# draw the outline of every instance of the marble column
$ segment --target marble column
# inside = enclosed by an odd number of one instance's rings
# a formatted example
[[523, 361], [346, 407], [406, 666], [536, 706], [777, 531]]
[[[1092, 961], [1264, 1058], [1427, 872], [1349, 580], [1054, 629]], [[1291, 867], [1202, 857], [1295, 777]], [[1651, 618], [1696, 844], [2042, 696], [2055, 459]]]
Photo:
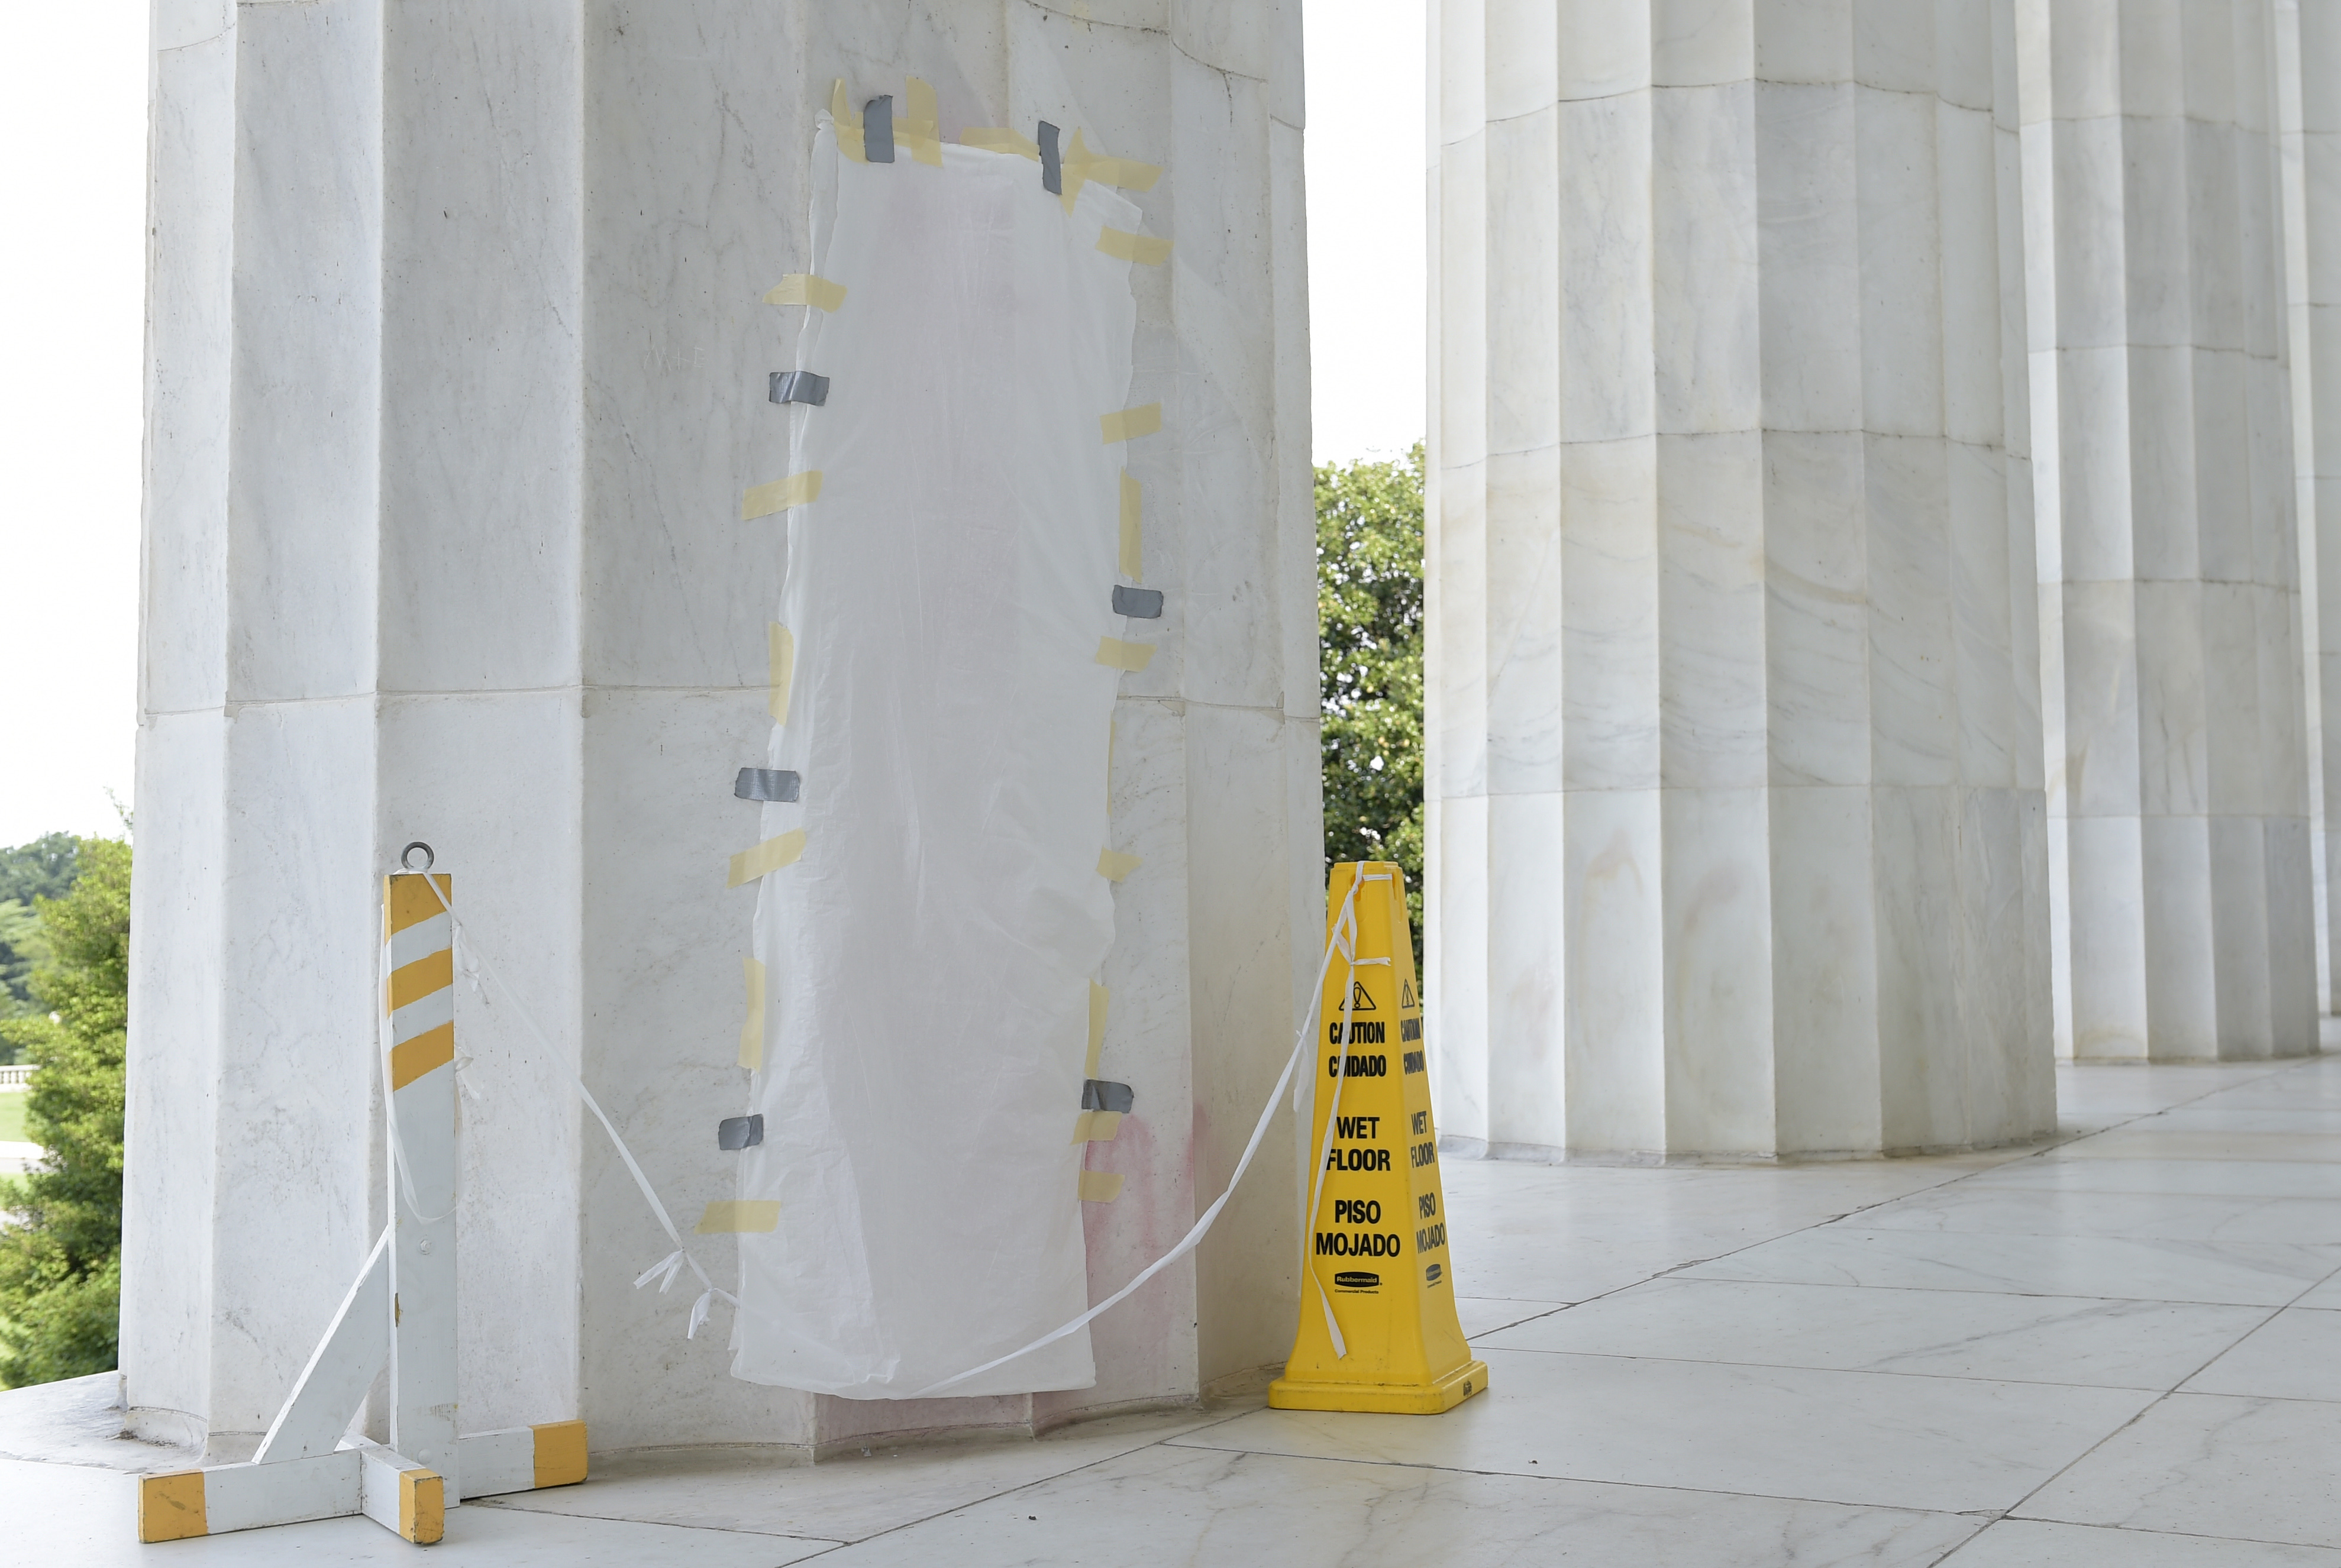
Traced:
[[2316, 1049], [2315, 963], [2298, 575], [2282, 267], [2274, 20], [2270, 0], [2123, 1], [2085, 7], [2025, 0], [2020, 71], [2044, 684], [2059, 1051], [2087, 1058], [2260, 1058]]
[[1501, 1154], [1755, 1159], [1989, 1145], [2032, 1137], [2051, 1125], [2047, 896], [2025, 407], [2011, 19], [2006, 1], [1675, 5], [1649, 0], [1443, 0], [1434, 7], [1429, 987], [1442, 1128]]
[[2331, 832], [2327, 803], [2341, 800], [2341, 17], [2331, 5], [2276, 0], [2277, 98], [2283, 197], [2287, 341], [2306, 698], [2305, 739], [2317, 945], [2315, 958], [2320, 1012], [2341, 1012], [2331, 898], [2341, 884], [2333, 868], [2341, 843]]
[[[1051, 121], [1166, 172], [1137, 202], [1173, 260], [1140, 269], [1134, 402], [1162, 402], [1164, 431], [1131, 450], [1144, 491], [1146, 581], [1168, 593], [1151, 668], [1124, 680], [1114, 767], [1118, 845], [1145, 860], [1119, 888], [1105, 1060], [1136, 1101], [1100, 1165], [1127, 1177], [1118, 1202], [1084, 1206], [1092, 1291], [1103, 1295], [1160, 1254], [1223, 1186], [1289, 1048], [1322, 927], [1298, 1], [1136, 0], [1091, 7], [665, 0], [480, 6], [408, 0], [158, 0], [154, 35], [148, 460], [123, 1345], [133, 1424], [235, 1458], [255, 1444], [366, 1253], [384, 1211], [374, 1010], [378, 875], [410, 839], [432, 840], [479, 942], [612, 1113], [679, 1217], [734, 1191], [714, 1122], [733, 1110], [752, 889], [724, 890], [726, 861], [758, 829], [731, 780], [766, 750], [767, 626], [783, 569], [776, 526], [740, 521], [740, 493], [785, 460], [785, 422], [765, 396], [798, 323], [762, 295], [806, 260], [812, 126], [840, 76], [862, 97], [932, 83], [943, 130]], [[1293, 1142], [1284, 1127], [1203, 1249], [1095, 1325], [1096, 1388], [1014, 1398], [853, 1404], [732, 1380], [728, 1311], [687, 1342], [688, 1295], [631, 1287], [668, 1246], [609, 1146], [511, 1011], [458, 990], [463, 1127], [462, 1424], [468, 1430], [583, 1415], [599, 1448], [722, 1442], [815, 1453], [889, 1433], [975, 1424], [1025, 1431], [1099, 1409], [1190, 1402], [1212, 1381], [1281, 1360], [1297, 1308]], [[719, 1281], [735, 1273], [724, 1237], [695, 1242]]]

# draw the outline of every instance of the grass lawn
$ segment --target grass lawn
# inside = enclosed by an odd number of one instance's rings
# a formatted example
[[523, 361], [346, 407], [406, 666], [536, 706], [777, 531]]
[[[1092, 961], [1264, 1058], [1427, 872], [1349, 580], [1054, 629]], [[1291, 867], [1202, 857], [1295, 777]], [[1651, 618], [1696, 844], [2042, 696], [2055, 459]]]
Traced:
[[0, 1091], [0, 1142], [22, 1142], [27, 1140], [25, 1126], [25, 1108], [27, 1097], [22, 1090]]

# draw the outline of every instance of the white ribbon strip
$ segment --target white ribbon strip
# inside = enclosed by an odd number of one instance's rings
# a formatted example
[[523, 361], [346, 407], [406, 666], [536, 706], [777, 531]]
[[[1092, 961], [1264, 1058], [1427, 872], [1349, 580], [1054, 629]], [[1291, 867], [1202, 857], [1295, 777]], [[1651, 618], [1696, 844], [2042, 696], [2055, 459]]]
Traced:
[[[663, 1273], [662, 1294], [673, 1282], [681, 1266], [688, 1266], [704, 1288], [692, 1305], [686, 1338], [692, 1338], [704, 1324], [714, 1298], [737, 1307], [738, 1297], [714, 1285], [682, 1240], [669, 1214], [627, 1144], [584, 1083], [559, 1057], [516, 992], [478, 950], [436, 881], [426, 876], [425, 882], [448, 913], [454, 940], [455, 964], [484, 1003], [487, 999], [481, 977], [493, 981], [503, 992], [533, 1038], [546, 1064], [572, 1085], [603, 1127], [676, 1251], [634, 1281], [636, 1289]], [[392, 1138], [396, 1148], [394, 1112]]]
[[1334, 1087], [1312, 1180], [1310, 1199], [1302, 1226], [1302, 1271], [1316, 1286], [1328, 1331], [1338, 1360], [1347, 1358], [1346, 1344], [1321, 1279], [1310, 1264], [1309, 1238], [1321, 1205], [1322, 1188], [1338, 1124], [1338, 1111], [1351, 1047], [1351, 1027], [1356, 986], [1356, 971], [1360, 967], [1391, 963], [1390, 958], [1360, 960], [1354, 952], [1357, 931], [1353, 903], [1358, 888], [1366, 882], [1387, 882], [1386, 874], [1355, 878], [1329, 946], [1328, 968], [1331, 950], [1338, 948], [1348, 965], [1343, 991], [1340, 1039], [1335, 1053]]
[[[1390, 958], [1356, 959], [1354, 903], [1360, 885], [1387, 877], [1353, 879], [1326, 948], [1295, 1043], [1225, 1189], [1177, 1245], [1103, 1301], [1032, 1343], [905, 1397], [930, 1397], [1061, 1339], [1087, 1325], [1200, 1244], [1236, 1191], [1264, 1138], [1289, 1081], [1293, 1084], [1295, 1110], [1301, 1103], [1296, 1070], [1310, 1044], [1317, 1016], [1316, 1004], [1337, 948], [1346, 957], [1350, 978], [1345, 987], [1341, 1067], [1345, 1067], [1357, 968], [1392, 962]], [[688, 1248], [662, 1201], [614, 1125], [580, 1077], [563, 1062], [516, 992], [476, 949], [436, 881], [424, 880], [448, 913], [454, 939], [455, 964], [485, 1003], [482, 975], [503, 989], [550, 1067], [571, 1083], [606, 1133], [675, 1250], [634, 1280], [637, 1290], [656, 1279], [663, 1295], [686, 1265], [705, 1288], [693, 1303], [685, 1337], [694, 1339], [717, 1298], [737, 1308], [738, 1297], [714, 1285]], [[1303, 1271], [1315, 1277], [1307, 1264], [1306, 1236], [1321, 1197], [1324, 1157], [1330, 1146], [1343, 1072], [1335, 1072], [1334, 1100], [1328, 1112], [1326, 1150], [1320, 1150], [1310, 1211], [1303, 1217]], [[418, 1211], [392, 1110], [390, 1126], [393, 1153], [411, 1207]], [[1318, 1289], [1338, 1355], [1347, 1355], [1342, 1338], [1320, 1282]], [[388, 1057], [384, 1051], [386, 1097]]]
[[[1353, 881], [1320, 968], [1294, 1047], [1254, 1128], [1225, 1190], [1198, 1219], [1187, 1235], [1171, 1249], [1105, 1299], [1066, 1324], [1019, 1349], [905, 1396], [911, 1398], [929, 1397], [1041, 1348], [1077, 1331], [1127, 1297], [1199, 1244], [1234, 1194], [1270, 1126], [1288, 1081], [1291, 1080], [1305, 1051], [1309, 1051], [1318, 1013], [1314, 998], [1320, 997], [1343, 925], [1354, 928], [1353, 905], [1358, 884]], [[1314, 1214], [1304, 1217], [1304, 1231]]]

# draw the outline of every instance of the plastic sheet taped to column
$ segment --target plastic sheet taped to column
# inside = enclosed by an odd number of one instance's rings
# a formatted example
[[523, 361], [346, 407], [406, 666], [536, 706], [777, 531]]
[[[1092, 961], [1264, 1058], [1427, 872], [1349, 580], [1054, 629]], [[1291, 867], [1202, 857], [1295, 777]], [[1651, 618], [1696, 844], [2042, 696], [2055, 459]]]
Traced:
[[[756, 886], [752, 954], [764, 967], [761, 1062], [741, 1111], [763, 1116], [764, 1137], [738, 1151], [737, 1198], [776, 1203], [771, 1229], [736, 1228], [742, 1270], [732, 1371], [749, 1380], [856, 1398], [901, 1398], [1033, 1342], [1089, 1305], [1082, 1201], [1106, 1201], [1070, 1136], [1089, 1065], [1095, 977], [1113, 940], [1114, 888], [1105, 738], [1121, 683], [1153, 650], [1098, 654], [1127, 624], [1111, 610], [1126, 512], [1123, 441], [1161, 426], [1159, 407], [1132, 404], [1133, 257], [1160, 248], [1103, 237], [1142, 234], [1141, 213], [1105, 182], [1148, 177], [1141, 166], [1084, 154], [1077, 200], [1048, 193], [1021, 133], [940, 141], [931, 94], [914, 83], [840, 89], [814, 146], [809, 254], [770, 258], [831, 283], [851, 309], [803, 312], [789, 362], [832, 378], [824, 402], [790, 407], [740, 481], [819, 472], [817, 500], [788, 509], [772, 547], [787, 566], [770, 661], [774, 717], [763, 767], [798, 776], [798, 798], [759, 803], [763, 845], [795, 835], [792, 858], [743, 850], [732, 880]], [[969, 1395], [1088, 1387], [1095, 1379], [1086, 1333], [1074, 1332], [955, 1387]]]

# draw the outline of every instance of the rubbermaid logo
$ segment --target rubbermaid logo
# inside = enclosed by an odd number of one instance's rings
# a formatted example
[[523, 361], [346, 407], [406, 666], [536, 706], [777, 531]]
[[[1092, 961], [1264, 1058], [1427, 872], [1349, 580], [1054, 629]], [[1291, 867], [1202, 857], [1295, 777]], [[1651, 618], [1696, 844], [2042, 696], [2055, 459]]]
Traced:
[[1352, 1289], [1366, 1289], [1378, 1288], [1380, 1283], [1379, 1274], [1368, 1271], [1342, 1271], [1335, 1275], [1335, 1283], [1338, 1287]]
[[1426, 1268], [1426, 1282], [1434, 1285], [1439, 1281], [1442, 1272], [1442, 1265], [1436, 1263], [1432, 1263]]

